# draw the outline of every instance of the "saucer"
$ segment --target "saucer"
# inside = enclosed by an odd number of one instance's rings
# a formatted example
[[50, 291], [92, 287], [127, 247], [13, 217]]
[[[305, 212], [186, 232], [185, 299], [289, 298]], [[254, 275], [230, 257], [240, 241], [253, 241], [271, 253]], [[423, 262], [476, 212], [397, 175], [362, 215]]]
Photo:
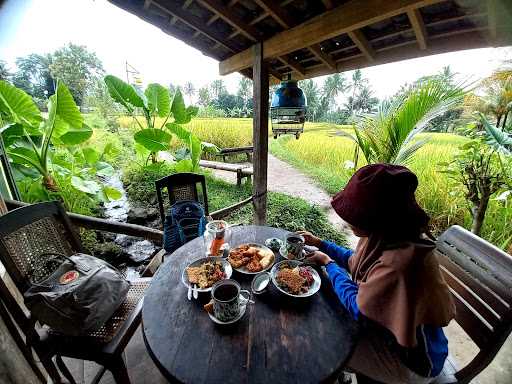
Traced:
[[243, 317], [246, 311], [248, 302], [244, 304], [240, 304], [240, 312], [238, 316], [231, 320], [227, 321], [222, 321], [218, 319], [213, 315], [215, 314], [208, 313], [209, 316], [212, 321], [217, 324], [222, 325], [227, 325], [235, 323]]

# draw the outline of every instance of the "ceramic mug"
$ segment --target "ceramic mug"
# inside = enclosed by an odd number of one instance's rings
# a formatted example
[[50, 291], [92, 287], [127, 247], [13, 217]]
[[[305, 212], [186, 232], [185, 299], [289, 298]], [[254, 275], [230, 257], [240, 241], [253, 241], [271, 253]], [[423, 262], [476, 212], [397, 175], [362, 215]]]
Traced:
[[[234, 320], [240, 313], [240, 307], [246, 305], [250, 300], [251, 293], [247, 290], [242, 290], [240, 285], [237, 281], [230, 279], [225, 279], [214, 284], [212, 288], [211, 295], [214, 302], [213, 305], [213, 311], [215, 318], [223, 322]], [[243, 296], [247, 294], [247, 298]]]
[[301, 235], [293, 233], [287, 235], [285, 240], [286, 252], [289, 259], [300, 260], [304, 258], [303, 251], [305, 243], [305, 238]]

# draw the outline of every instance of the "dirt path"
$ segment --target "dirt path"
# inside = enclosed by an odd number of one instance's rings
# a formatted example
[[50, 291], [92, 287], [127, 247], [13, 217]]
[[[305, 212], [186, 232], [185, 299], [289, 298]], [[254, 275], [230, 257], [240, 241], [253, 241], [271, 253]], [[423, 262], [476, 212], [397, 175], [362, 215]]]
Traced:
[[[344, 233], [351, 248], [355, 248], [358, 239], [350, 230], [344, 221], [338, 217], [330, 205], [331, 198], [325, 191], [318, 187], [313, 180], [285, 162], [269, 154], [268, 169], [268, 188], [272, 191], [285, 193], [292, 196], [301, 198], [324, 209], [331, 224]], [[212, 170], [216, 176], [231, 183], [236, 183], [236, 177], [234, 173], [225, 171]]]

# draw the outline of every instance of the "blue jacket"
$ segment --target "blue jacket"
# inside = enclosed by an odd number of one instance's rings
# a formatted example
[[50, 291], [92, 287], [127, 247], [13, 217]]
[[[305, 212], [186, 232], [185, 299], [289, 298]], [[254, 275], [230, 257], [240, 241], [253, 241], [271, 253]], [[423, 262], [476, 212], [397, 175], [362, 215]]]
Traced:
[[[407, 349], [406, 353], [400, 353], [404, 364], [417, 373], [425, 377], [436, 377], [441, 371], [448, 353], [448, 341], [445, 336], [442, 328], [426, 325], [422, 325], [417, 328], [416, 333], [418, 345], [411, 349]], [[334, 260], [334, 263], [329, 263], [326, 267], [327, 273], [335, 291], [341, 303], [352, 315], [357, 321], [361, 316], [357, 303], [358, 285], [352, 280], [348, 273], [348, 259], [354, 254], [352, 250], [339, 246], [334, 243], [327, 241], [321, 241], [320, 250], [325, 253]]]

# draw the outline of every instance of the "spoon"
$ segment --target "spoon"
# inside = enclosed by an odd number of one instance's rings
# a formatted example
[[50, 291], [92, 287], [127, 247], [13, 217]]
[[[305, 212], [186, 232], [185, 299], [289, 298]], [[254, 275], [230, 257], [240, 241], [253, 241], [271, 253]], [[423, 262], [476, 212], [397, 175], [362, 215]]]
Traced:
[[190, 284], [188, 289], [187, 296], [187, 297], [189, 301], [192, 299], [192, 287]]
[[196, 284], [194, 284], [193, 293], [193, 297], [194, 299], [198, 299], [198, 288]]

